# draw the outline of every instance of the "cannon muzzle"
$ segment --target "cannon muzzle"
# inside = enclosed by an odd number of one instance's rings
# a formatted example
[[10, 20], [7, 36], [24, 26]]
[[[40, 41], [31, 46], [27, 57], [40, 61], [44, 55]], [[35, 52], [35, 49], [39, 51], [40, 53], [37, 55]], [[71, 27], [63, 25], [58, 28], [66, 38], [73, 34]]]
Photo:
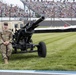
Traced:
[[40, 19], [39, 19], [34, 23], [32, 24], [35, 25], [36, 25], [43, 21], [45, 18], [43, 15]]

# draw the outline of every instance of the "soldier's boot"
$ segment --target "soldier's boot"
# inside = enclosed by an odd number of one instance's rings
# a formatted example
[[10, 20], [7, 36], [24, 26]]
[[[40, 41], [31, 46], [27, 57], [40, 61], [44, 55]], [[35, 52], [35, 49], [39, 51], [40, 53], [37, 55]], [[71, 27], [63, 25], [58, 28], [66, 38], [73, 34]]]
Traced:
[[8, 59], [4, 59], [4, 63], [7, 64], [8, 64]]

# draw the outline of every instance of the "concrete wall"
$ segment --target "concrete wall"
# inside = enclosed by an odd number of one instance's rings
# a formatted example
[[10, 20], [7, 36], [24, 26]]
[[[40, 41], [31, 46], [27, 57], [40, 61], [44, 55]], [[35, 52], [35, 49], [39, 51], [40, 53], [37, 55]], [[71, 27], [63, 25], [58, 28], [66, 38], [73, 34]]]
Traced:
[[[71, 20], [73, 21], [69, 20], [68, 21], [66, 20], [62, 20], [64, 21], [58, 20], [45, 20], [38, 25], [43, 26], [50, 26], [55, 27], [64, 26], [66, 23], [69, 27], [69, 25], [76, 25], [76, 20]], [[25, 23], [29, 22], [27, 21], [26, 19]], [[29, 19], [29, 21], [30, 21], [30, 20]]]
[[64, 26], [65, 24], [70, 25], [76, 25], [76, 21], [64, 21], [66, 22], [60, 21], [42, 21], [44, 22], [40, 23], [40, 26], [52, 26], [53, 27]]

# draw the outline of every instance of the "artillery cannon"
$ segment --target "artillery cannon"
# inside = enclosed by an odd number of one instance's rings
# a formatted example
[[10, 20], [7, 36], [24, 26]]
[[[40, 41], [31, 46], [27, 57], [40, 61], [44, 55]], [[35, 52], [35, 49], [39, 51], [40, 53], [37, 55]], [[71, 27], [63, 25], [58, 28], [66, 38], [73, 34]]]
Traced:
[[[41, 18], [34, 22], [30, 23], [28, 23], [23, 27], [15, 32], [13, 36], [13, 40], [12, 45], [14, 49], [14, 53], [26, 53], [30, 52], [28, 53], [34, 52], [38, 52], [38, 56], [42, 57], [46, 57], [46, 46], [44, 42], [39, 42], [39, 44], [35, 45], [37, 44], [33, 44], [33, 42], [31, 38], [34, 32], [34, 29], [39, 26], [39, 23], [43, 21], [45, 18], [42, 16]], [[21, 51], [20, 52], [18, 51], [20, 48]], [[35, 46], [37, 50], [33, 50], [35, 49]]]

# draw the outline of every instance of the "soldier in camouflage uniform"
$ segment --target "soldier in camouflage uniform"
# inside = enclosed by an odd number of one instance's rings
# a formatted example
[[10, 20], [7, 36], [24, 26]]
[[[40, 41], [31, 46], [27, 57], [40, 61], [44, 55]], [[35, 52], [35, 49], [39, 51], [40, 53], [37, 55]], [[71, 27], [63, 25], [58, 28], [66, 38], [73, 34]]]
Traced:
[[8, 23], [4, 23], [3, 27], [2, 25], [2, 30], [0, 32], [0, 50], [5, 64], [8, 64], [8, 60], [12, 52], [12, 43], [11, 45], [12, 39], [12, 31], [8, 30]]

